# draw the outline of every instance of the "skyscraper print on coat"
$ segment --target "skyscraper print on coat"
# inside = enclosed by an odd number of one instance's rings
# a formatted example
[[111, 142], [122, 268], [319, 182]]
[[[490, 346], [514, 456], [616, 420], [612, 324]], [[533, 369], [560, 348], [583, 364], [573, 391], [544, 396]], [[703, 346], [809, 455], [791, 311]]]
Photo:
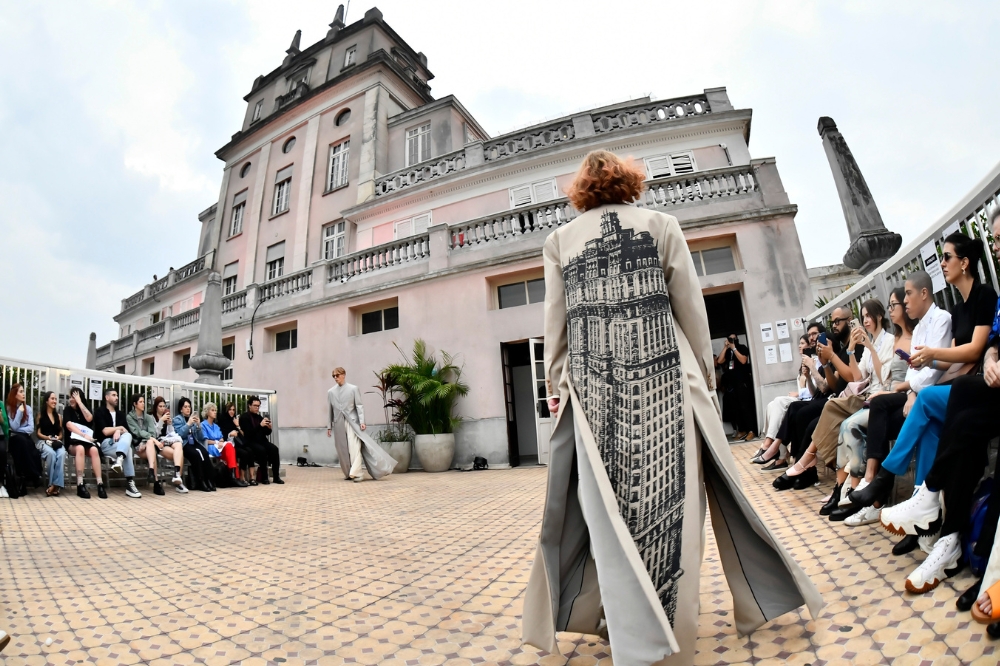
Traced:
[[537, 550], [524, 602], [522, 633], [524, 642], [557, 654], [556, 632], [565, 631], [608, 636], [616, 666], [693, 664], [698, 631], [699, 591], [706, 511], [710, 509], [719, 556], [734, 599], [733, 620], [741, 636], [805, 603], [815, 618], [823, 603], [814, 586], [778, 542], [745, 497], [722, 424], [714, 387], [714, 360], [701, 285], [678, 221], [673, 216], [620, 204], [590, 209], [549, 235], [543, 249], [545, 273], [545, 375], [548, 392], [561, 400], [552, 428], [546, 499]]

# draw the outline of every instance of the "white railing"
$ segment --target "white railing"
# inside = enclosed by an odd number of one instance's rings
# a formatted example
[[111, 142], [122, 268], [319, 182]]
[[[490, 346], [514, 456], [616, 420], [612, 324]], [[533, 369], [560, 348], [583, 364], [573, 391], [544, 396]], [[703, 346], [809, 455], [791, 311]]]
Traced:
[[449, 248], [453, 251], [458, 251], [505, 239], [511, 239], [538, 232], [547, 232], [558, 227], [575, 218], [578, 214], [565, 197], [533, 206], [524, 207], [495, 215], [485, 217], [465, 223], [449, 226]]
[[[984, 178], [949, 211], [870, 274], [862, 278], [845, 292], [809, 314], [807, 320], [813, 321], [827, 318], [833, 309], [842, 306], [850, 307], [854, 311], [860, 311], [860, 304], [869, 298], [878, 298], [884, 303], [888, 303], [888, 294], [893, 288], [902, 286], [910, 273], [925, 269], [921, 249], [929, 243], [933, 243], [936, 255], [940, 257], [944, 237], [956, 231], [984, 240], [985, 252], [979, 267], [981, 279], [1000, 291], [998, 280], [1000, 265], [989, 250], [993, 240], [988, 218], [990, 214], [1000, 203], [1000, 162]], [[935, 294], [935, 300], [940, 307], [948, 308], [960, 298], [952, 287], [947, 287]]]
[[375, 195], [380, 196], [399, 191], [447, 174], [463, 170], [466, 166], [465, 149], [463, 149], [436, 158], [432, 161], [424, 162], [390, 174], [378, 179], [375, 186]]
[[245, 308], [247, 300], [247, 294], [246, 289], [223, 297], [221, 310], [223, 314], [233, 312]]
[[643, 103], [602, 114], [593, 117], [594, 131], [599, 134], [606, 133], [642, 125], [672, 121], [686, 118], [692, 116], [703, 115], [711, 112], [706, 95], [695, 95], [695, 96]]
[[177, 330], [200, 321], [200, 306], [172, 317], [172, 330], [176, 331]]
[[355, 276], [368, 274], [389, 268], [425, 259], [430, 257], [429, 234], [425, 233], [402, 239], [350, 254], [344, 257], [328, 261], [327, 282], [345, 281]]
[[541, 127], [537, 126], [499, 137], [484, 144], [484, 160], [488, 162], [494, 162], [525, 153], [550, 147], [556, 144], [569, 141], [576, 137], [573, 121], [562, 119]]
[[159, 279], [149, 285], [150, 289], [150, 296], [154, 295], [165, 289], [168, 285], [169, 281], [169, 275]]
[[688, 203], [729, 198], [761, 191], [752, 166], [729, 167], [679, 176], [672, 176], [648, 181], [644, 192], [638, 203], [639, 207], [662, 208]]
[[310, 289], [312, 280], [313, 269], [308, 269], [284, 276], [265, 283], [260, 286], [260, 301], [270, 300]]
[[172, 271], [168, 275], [153, 282], [148, 285], [148, 297], [146, 288], [121, 301], [121, 313], [143, 302], [146, 298], [151, 297], [164, 290], [203, 271], [207, 264], [207, 260], [211, 253], [199, 257], [178, 269]]
[[127, 298], [122, 301], [122, 306], [121, 310], [124, 311], [140, 303], [144, 298], [145, 292], [144, 288], [135, 294]]
[[202, 256], [186, 265], [175, 271], [175, 283], [184, 280], [205, 268], [206, 257]]
[[165, 329], [165, 321], [161, 321], [151, 325], [138, 331], [139, 342], [141, 342], [154, 337], [163, 336]]

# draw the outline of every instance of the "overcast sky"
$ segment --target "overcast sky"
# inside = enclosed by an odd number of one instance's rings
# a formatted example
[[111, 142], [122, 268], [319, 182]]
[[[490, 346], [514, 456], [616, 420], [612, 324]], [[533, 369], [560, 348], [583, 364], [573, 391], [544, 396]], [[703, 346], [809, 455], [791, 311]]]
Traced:
[[[456, 95], [492, 135], [578, 110], [647, 94], [664, 99], [725, 85], [735, 107], [754, 109], [750, 147], [753, 157], [775, 156], [787, 191], [799, 208], [797, 223], [807, 266], [840, 263], [849, 238], [816, 126], [819, 115], [834, 117], [859, 163], [887, 225], [908, 240], [945, 212], [1000, 160], [999, 3], [783, 2], [641, 3], [514, 1], [487, 3], [384, 0], [378, 4], [387, 22], [415, 49], [428, 55], [434, 96]], [[240, 126], [251, 81], [279, 65], [296, 29], [303, 30], [303, 48], [324, 37], [338, 4], [324, 1], [120, 0], [27, 3], [0, 0], [0, 273], [6, 307], [0, 322], [0, 356], [83, 366], [89, 331], [97, 331], [99, 346], [116, 336], [119, 303], [153, 278], [196, 258], [199, 213], [217, 200], [223, 164], [213, 155]], [[355, 0], [348, 9], [347, 23], [359, 20], [371, 5]]]

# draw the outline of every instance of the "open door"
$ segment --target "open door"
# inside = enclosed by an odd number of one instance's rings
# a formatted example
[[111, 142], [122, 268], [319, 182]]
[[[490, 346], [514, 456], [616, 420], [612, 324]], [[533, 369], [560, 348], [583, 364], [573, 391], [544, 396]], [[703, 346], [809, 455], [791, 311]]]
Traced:
[[509, 345], [501, 344], [503, 381], [504, 387], [505, 412], [508, 436], [509, 456], [509, 464], [513, 467], [520, 466], [520, 459], [517, 435], [517, 427], [515, 405], [515, 396], [512, 367], [511, 350]]
[[548, 409], [546, 398], [547, 393], [544, 368], [544, 341], [540, 338], [533, 338], [528, 341], [531, 365], [535, 387], [535, 421], [537, 437], [538, 463], [548, 465], [549, 459], [551, 428], [551, 415]]

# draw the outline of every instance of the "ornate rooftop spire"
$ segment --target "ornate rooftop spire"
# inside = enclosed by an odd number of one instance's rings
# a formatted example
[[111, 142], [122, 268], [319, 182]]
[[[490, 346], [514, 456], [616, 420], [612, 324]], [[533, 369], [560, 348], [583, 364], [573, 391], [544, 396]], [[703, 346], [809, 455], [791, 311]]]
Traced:
[[301, 30], [297, 30], [294, 36], [290, 46], [286, 51], [286, 56], [282, 64], [283, 67], [289, 65], [295, 57], [301, 52], [300, 48]]
[[335, 37], [340, 30], [345, 26], [344, 19], [345, 21], [345, 8], [343, 4], [340, 4], [336, 12], [333, 22], [329, 25], [330, 29], [327, 34], [327, 39], [331, 39]]

